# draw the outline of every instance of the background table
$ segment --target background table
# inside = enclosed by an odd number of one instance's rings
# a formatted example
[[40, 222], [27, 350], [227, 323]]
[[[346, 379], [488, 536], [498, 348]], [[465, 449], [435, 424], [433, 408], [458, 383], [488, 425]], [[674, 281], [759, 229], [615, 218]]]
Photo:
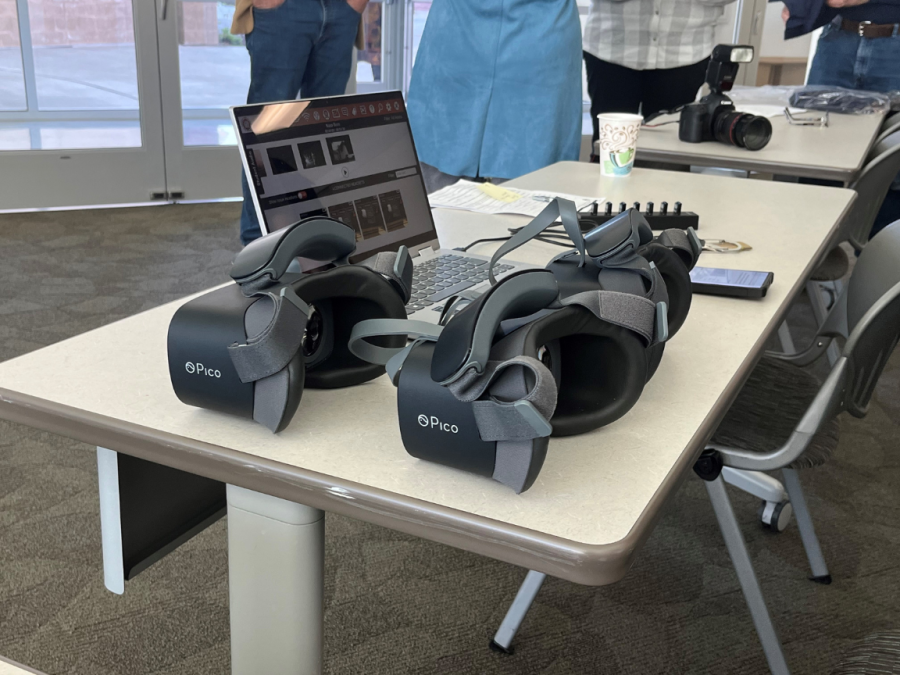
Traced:
[[[722, 167], [790, 176], [840, 181], [846, 184], [854, 180], [862, 168], [870, 148], [881, 128], [884, 116], [880, 114], [864, 115], [850, 115], [830, 114], [828, 128], [790, 125], [783, 115], [772, 119], [773, 135], [768, 145], [759, 151], [751, 151], [716, 142], [688, 143], [678, 141], [678, 123], [652, 128], [642, 128], [638, 140], [637, 159], [667, 163]], [[655, 124], [678, 119], [678, 115], [667, 115], [654, 120]]]
[[[346, 390], [306, 391], [294, 422], [278, 436], [249, 421], [184, 406], [173, 396], [166, 366], [165, 338], [169, 320], [182, 301], [172, 303], [7, 362], [0, 365], [0, 417], [221, 481], [240, 489], [358, 518], [584, 584], [606, 584], [621, 579], [671, 496], [718, 423], [814, 265], [827, 250], [835, 227], [854, 198], [852, 191], [638, 169], [626, 179], [602, 179], [597, 165], [562, 163], [516, 180], [513, 186], [557, 190], [620, 201], [679, 201], [700, 215], [701, 236], [741, 239], [752, 244], [754, 250], [735, 255], [703, 254], [701, 265], [774, 271], [776, 281], [762, 302], [697, 296], [686, 324], [668, 346], [660, 369], [631, 413], [616, 423], [587, 435], [552, 440], [545, 466], [534, 487], [521, 496], [490, 480], [410, 458], [403, 450], [397, 425], [395, 392], [387, 377]], [[477, 238], [502, 234], [508, 225], [526, 222], [520, 217], [498, 218], [443, 210], [435, 215], [443, 245], [458, 246]], [[561, 249], [537, 242], [515, 252], [516, 259], [542, 264]]]

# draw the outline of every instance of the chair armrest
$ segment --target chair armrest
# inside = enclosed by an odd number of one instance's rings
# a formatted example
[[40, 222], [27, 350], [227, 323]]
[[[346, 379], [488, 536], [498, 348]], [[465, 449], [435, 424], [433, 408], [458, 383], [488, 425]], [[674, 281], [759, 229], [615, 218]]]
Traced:
[[777, 470], [788, 466], [798, 459], [806, 449], [813, 437], [826, 421], [843, 411], [846, 383], [849, 373], [849, 363], [846, 357], [841, 357], [835, 365], [825, 382], [784, 445], [768, 453], [760, 453], [739, 449], [711, 445], [707, 446], [720, 452], [725, 465], [734, 468], [760, 471]]

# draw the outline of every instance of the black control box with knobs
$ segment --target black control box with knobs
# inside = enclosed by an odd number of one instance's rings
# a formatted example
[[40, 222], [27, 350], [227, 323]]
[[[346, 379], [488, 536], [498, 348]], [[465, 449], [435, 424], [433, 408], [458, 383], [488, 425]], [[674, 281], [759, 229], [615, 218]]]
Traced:
[[671, 210], [667, 201], [660, 202], [658, 209], [653, 201], [647, 201], [643, 211], [641, 211], [641, 202], [636, 202], [630, 206], [625, 202], [620, 202], [615, 213], [612, 202], [606, 202], [602, 209], [598, 203], [593, 204], [591, 211], [579, 214], [579, 223], [583, 231], [588, 231], [630, 208], [640, 211], [646, 219], [653, 230], [662, 230], [674, 228], [685, 229], [690, 228], [699, 229], [699, 217], [696, 213], [682, 210], [682, 202], [675, 202]]

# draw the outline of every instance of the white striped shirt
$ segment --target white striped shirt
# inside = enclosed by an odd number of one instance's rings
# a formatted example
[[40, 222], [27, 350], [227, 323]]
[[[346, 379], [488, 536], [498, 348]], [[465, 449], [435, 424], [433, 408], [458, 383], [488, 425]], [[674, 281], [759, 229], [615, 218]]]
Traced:
[[672, 68], [694, 64], [709, 56], [714, 46], [715, 26], [724, 12], [723, 7], [736, 0], [593, 0], [583, 35], [583, 49], [601, 60], [639, 70]]

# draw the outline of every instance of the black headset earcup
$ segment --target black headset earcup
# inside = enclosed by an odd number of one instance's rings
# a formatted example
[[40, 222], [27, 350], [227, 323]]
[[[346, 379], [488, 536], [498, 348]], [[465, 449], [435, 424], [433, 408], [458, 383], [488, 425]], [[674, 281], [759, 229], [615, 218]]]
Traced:
[[[391, 283], [380, 274], [360, 265], [344, 265], [321, 273], [305, 276], [293, 286], [295, 291], [307, 304], [330, 308], [333, 345], [327, 358], [307, 368], [305, 386], [326, 389], [353, 386], [372, 380], [384, 373], [384, 366], [365, 362], [351, 353], [348, 347], [350, 333], [356, 324], [367, 319], [389, 318], [406, 319], [405, 304]], [[385, 347], [402, 347], [407, 343], [404, 336], [392, 336], [372, 339], [373, 344]]]
[[542, 347], [558, 342], [558, 353], [554, 347], [553, 354], [558, 361], [551, 369], [559, 385], [556, 409], [551, 422], [554, 436], [576, 435], [602, 427], [620, 418], [632, 408], [639, 398], [647, 379], [647, 360], [645, 343], [637, 334], [625, 328], [601, 320], [581, 306], [569, 306], [538, 319], [497, 343], [497, 353], [506, 358], [504, 350], [517, 351], [538, 358]]
[[665, 342], [658, 342], [648, 347], [646, 352], [647, 358], [647, 381], [649, 381], [655, 374], [661, 362], [665, 348]]
[[678, 254], [662, 244], [653, 242], [639, 249], [638, 253], [648, 261], [654, 263], [659, 271], [665, 283], [669, 299], [668, 316], [669, 337], [675, 335], [682, 326], [688, 315], [692, 300], [692, 289], [689, 271]]
[[481, 343], [476, 344], [477, 332], [483, 337], [489, 332], [491, 342], [503, 321], [531, 315], [547, 307], [558, 297], [558, 287], [553, 274], [546, 270], [532, 270], [515, 273], [503, 279], [457, 313], [445, 326], [436, 344], [431, 365], [431, 375], [435, 382], [444, 382], [465, 366], [467, 360]]

